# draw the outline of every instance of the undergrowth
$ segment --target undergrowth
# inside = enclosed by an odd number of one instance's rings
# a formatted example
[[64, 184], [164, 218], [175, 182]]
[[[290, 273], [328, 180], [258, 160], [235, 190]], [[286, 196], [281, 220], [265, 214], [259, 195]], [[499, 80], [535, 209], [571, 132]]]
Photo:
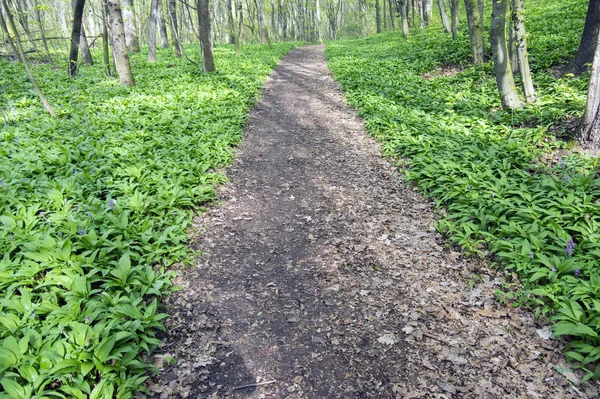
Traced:
[[[64, 69], [51, 64], [36, 64], [34, 71], [45, 94], [59, 115], [55, 120], [44, 113], [21, 65], [0, 60], [0, 106], [5, 122], [0, 129], [0, 331], [0, 398], [127, 398], [140, 388], [151, 366], [143, 359], [159, 342], [154, 335], [166, 315], [158, 312], [158, 298], [172, 290], [167, 266], [192, 260], [186, 230], [198, 205], [213, 198], [215, 185], [225, 179], [217, 170], [231, 161], [233, 146], [240, 140], [242, 128], [266, 78], [277, 62], [294, 44], [276, 44], [271, 51], [264, 46], [246, 46], [238, 59], [230, 46], [218, 46], [215, 51], [218, 73], [200, 74], [193, 65], [171, 57], [167, 50], [159, 52], [159, 61], [149, 65], [141, 54], [133, 57], [133, 69], [137, 85], [133, 88], [119, 87], [117, 79], [104, 77], [101, 65], [81, 68], [78, 78], [70, 82]], [[189, 54], [199, 53], [199, 48], [189, 49]]]
[[[569, 337], [566, 356], [586, 371], [585, 379], [600, 377], [600, 161], [565, 150], [568, 146], [549, 132], [548, 127], [559, 121], [581, 116], [584, 107], [589, 76], [556, 78], [547, 70], [549, 66], [568, 62], [576, 50], [583, 26], [587, 2], [580, 0], [532, 0], [525, 6], [532, 67], [539, 98], [536, 103], [511, 112], [501, 110], [491, 63], [474, 67], [469, 64], [470, 55], [465, 23], [456, 42], [436, 24], [423, 31], [415, 29], [407, 40], [398, 33], [387, 33], [364, 39], [329, 43], [326, 51], [330, 68], [345, 90], [348, 98], [364, 118], [368, 129], [383, 143], [386, 154], [397, 158], [406, 171], [407, 178], [435, 200], [441, 215], [437, 228], [470, 253], [490, 256], [507, 269], [518, 273], [525, 291], [514, 300], [534, 307], [536, 315], [552, 319], [554, 335]], [[444, 64], [458, 64], [465, 68], [453, 76], [422, 75]], [[552, 151], [561, 150], [566, 155], [559, 157]]]

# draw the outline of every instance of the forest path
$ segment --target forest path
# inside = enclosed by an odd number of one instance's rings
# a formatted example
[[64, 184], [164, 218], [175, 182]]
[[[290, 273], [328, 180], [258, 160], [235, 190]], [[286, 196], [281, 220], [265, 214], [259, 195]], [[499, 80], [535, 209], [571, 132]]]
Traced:
[[[443, 249], [444, 241], [435, 230], [432, 204], [404, 184], [392, 164], [381, 157], [379, 145], [365, 133], [362, 122], [345, 102], [326, 65], [322, 46], [305, 46], [289, 52], [269, 79], [262, 98], [254, 111], [235, 161], [228, 171], [230, 182], [219, 190], [222, 203], [209, 210], [197, 224], [196, 248], [205, 252], [195, 267], [184, 270], [177, 283], [184, 288], [166, 301], [172, 318], [156, 363], [163, 373], [148, 384], [155, 397], [327, 398], [506, 397], [569, 397], [578, 395], [553, 368], [562, 359], [556, 341], [539, 338], [531, 315], [518, 309], [499, 308], [493, 293], [500, 280], [479, 261], [466, 259], [457, 252]], [[471, 287], [469, 283], [475, 273], [482, 278]]]

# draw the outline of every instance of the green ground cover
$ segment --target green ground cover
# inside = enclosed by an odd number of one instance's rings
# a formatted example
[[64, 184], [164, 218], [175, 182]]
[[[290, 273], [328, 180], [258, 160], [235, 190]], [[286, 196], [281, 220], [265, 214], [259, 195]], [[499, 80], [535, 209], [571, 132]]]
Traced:
[[[600, 196], [599, 160], [567, 152], [569, 133], [562, 128], [567, 120], [580, 117], [583, 111], [589, 76], [555, 78], [547, 67], [567, 63], [577, 49], [587, 5], [584, 0], [532, 0], [526, 3], [526, 19], [534, 81], [540, 98], [536, 103], [510, 113], [501, 110], [491, 63], [475, 67], [469, 65], [470, 56], [465, 17], [457, 42], [436, 24], [421, 32], [416, 28], [407, 40], [398, 33], [387, 33], [364, 39], [329, 43], [326, 52], [330, 68], [347, 93], [347, 97], [365, 119], [367, 127], [383, 144], [385, 153], [395, 157], [405, 169], [407, 178], [436, 201], [440, 212], [438, 229], [469, 252], [489, 256], [519, 278], [525, 290], [510, 290], [510, 280], [503, 294], [506, 299], [533, 306], [537, 315], [552, 320], [554, 335], [570, 337], [566, 355], [587, 371], [585, 378], [600, 377]], [[435, 74], [436, 66], [457, 64], [465, 68], [454, 74]]]
[[[238, 59], [231, 46], [216, 46], [215, 53], [218, 72], [202, 76], [193, 65], [171, 57], [167, 50], [159, 52], [159, 61], [149, 65], [141, 54], [133, 57], [135, 88], [119, 87], [118, 80], [104, 78], [101, 66], [80, 69], [80, 75], [71, 83], [64, 69], [42, 63], [33, 68], [41, 87], [59, 115], [55, 120], [44, 113], [21, 65], [0, 61], [0, 104], [5, 122], [0, 131], [0, 383], [4, 389], [1, 398], [88, 398], [129, 398], [145, 379], [149, 367], [142, 357], [158, 344], [155, 334], [165, 316], [157, 311], [157, 299], [171, 290], [167, 266], [191, 260], [186, 230], [198, 205], [213, 198], [215, 185], [225, 179], [217, 170], [231, 162], [233, 146], [239, 142], [249, 108], [254, 104], [267, 75], [294, 43], [274, 44], [272, 51], [265, 46], [246, 46]], [[189, 49], [190, 55], [200, 52], [198, 48]]]

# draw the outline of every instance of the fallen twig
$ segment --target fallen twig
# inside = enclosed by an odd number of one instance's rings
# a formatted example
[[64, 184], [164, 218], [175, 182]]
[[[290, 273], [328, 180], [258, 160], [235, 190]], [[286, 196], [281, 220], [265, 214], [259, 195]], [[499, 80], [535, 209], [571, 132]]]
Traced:
[[276, 380], [271, 380], [273, 381], [268, 381], [257, 383], [250, 384], [236, 387], [232, 389], [233, 391], [248, 388], [266, 385], [271, 384], [277, 382]]

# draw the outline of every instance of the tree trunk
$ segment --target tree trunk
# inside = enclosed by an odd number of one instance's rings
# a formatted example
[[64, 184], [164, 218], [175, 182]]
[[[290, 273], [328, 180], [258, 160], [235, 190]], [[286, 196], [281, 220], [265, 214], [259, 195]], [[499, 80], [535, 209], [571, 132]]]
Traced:
[[424, 13], [423, 13], [425, 25], [429, 25], [432, 21], [432, 0], [423, 0]]
[[407, 13], [407, 0], [400, 0], [400, 5], [399, 3], [400, 9], [403, 36], [408, 38], [409, 34], [409, 29]]
[[135, 82], [131, 70], [129, 55], [125, 40], [125, 33], [123, 19], [119, 0], [107, 0], [107, 6], [112, 36], [113, 51], [113, 55], [117, 72], [120, 80], [120, 84], [126, 86], [134, 86]]
[[588, 7], [584, 28], [579, 47], [572, 64], [572, 70], [575, 75], [579, 75], [587, 69], [587, 64], [592, 64], [594, 57], [594, 52], [597, 46], [598, 37], [598, 33], [600, 30], [600, 0], [590, 0]]
[[74, 11], [72, 30], [71, 35], [71, 39], [69, 59], [69, 67], [68, 69], [69, 75], [72, 79], [77, 73], [77, 66], [79, 50], [79, 46], [81, 38], [81, 34], [83, 11], [85, 4], [85, 0], [73, 0], [73, 13]]
[[89, 66], [95, 65], [94, 64], [93, 59], [87, 39], [86, 32], [83, 22], [82, 23], [81, 28], [80, 45], [81, 51], [81, 55], [85, 64]]
[[[483, 20], [477, 0], [465, 0], [469, 33], [473, 60], [473, 64], [483, 63], [485, 56], [485, 48], [483, 34]], [[495, 2], [498, 0], [492, 0]]]
[[39, 25], [40, 29], [40, 33], [42, 42], [46, 55], [46, 61], [51, 62], [50, 54], [46, 37], [45, 28], [43, 21], [43, 15], [41, 10], [40, 10], [38, 1], [36, 0], [35, 4], [36, 12], [36, 19]]
[[107, 26], [108, 24], [107, 19], [108, 13], [106, 0], [102, 0], [102, 15], [103, 27], [102, 31], [103, 45], [103, 61], [105, 76], [109, 77], [111, 76], [110, 61], [109, 47], [108, 30]]
[[161, 48], [168, 48], [169, 46], [167, 28], [167, 26], [162, 6], [161, 0], [158, 0], [157, 11], [157, 19], [159, 27]]
[[514, 22], [514, 18], [511, 17], [510, 32], [508, 44], [509, 57], [512, 71], [514, 75], [518, 73], [519, 69], [517, 50], [517, 34]]
[[438, 3], [443, 26], [445, 30], [447, 33], [451, 33], [451, 29], [450, 22], [447, 15], [445, 1], [447, 0], [438, 0]]
[[451, 4], [451, 31], [453, 39], [456, 39], [459, 24], [459, 20], [460, 10], [459, 8], [460, 0], [450, 0]]
[[122, 11], [124, 23], [126, 38], [126, 42], [129, 52], [134, 53], [140, 52], [140, 48], [138, 32], [137, 25], [137, 18], [136, 18], [133, 0], [122, 0]]
[[172, 35], [173, 57], [181, 57], [181, 46], [179, 37], [179, 33], [177, 21], [176, 5], [175, 0], [168, 0], [168, 8], [169, 18], [171, 26]]
[[280, 40], [284, 38], [285, 37], [284, 32], [283, 25], [284, 27], [284, 20], [283, 7], [282, 0], [277, 0], [278, 8], [277, 12], [279, 13], [277, 14], [278, 20], [278, 35]]
[[518, 107], [522, 104], [519, 99], [509, 61], [509, 56], [506, 38], [506, 19], [508, 8], [508, 0], [493, 0], [492, 17], [492, 21], [490, 27], [490, 33], [494, 63], [495, 74], [502, 107], [505, 109], [513, 109]]
[[532, 80], [532, 78], [528, 59], [525, 28], [523, 10], [523, 0], [512, 0], [512, 20], [516, 36], [516, 46], [518, 61], [519, 72], [521, 79], [522, 89], [527, 103], [531, 103], [536, 101], [536, 95]]
[[424, 6], [423, 1], [425, 0], [417, 0], [418, 11], [420, 19], [420, 27], [424, 29], [425, 23]]
[[596, 44], [595, 53], [592, 66], [585, 111], [580, 124], [577, 138], [584, 148], [600, 148], [600, 31], [596, 36]]
[[[25, 56], [16, 26], [11, 12], [9, 8], [6, 0], [2, 0], [2, 4], [4, 8], [4, 13], [5, 15], [11, 30], [15, 33], [15, 39], [16, 49], [22, 62], [30, 81], [44, 108], [52, 117], [56, 116], [55, 112], [41, 91], [25, 57]], [[6, 28], [6, 23], [3, 17], [0, 16], [2, 25]]]
[[395, 30], [394, 13], [394, 11], [393, 0], [387, 0], [389, 1], [389, 5], [388, 10], [389, 8], [390, 24], [390, 30], [393, 31]]
[[7, 39], [13, 53], [15, 57], [18, 61], [22, 61], [20, 53], [17, 48], [12, 38], [11, 33], [9, 30], [5, 20], [1, 9], [0, 10], [0, 23], [7, 36]]
[[158, 0], [152, 0], [151, 3], [148, 39], [148, 61], [152, 62], [156, 61], [156, 30], [157, 20], [158, 4]]
[[376, 33], [380, 33], [382, 32], [381, 25], [381, 19], [380, 6], [380, 2], [379, 0], [375, 0], [375, 4], [376, 24]]
[[197, 0], [199, 29], [200, 31], [200, 39], [202, 58], [203, 71], [207, 73], [215, 71], [215, 67], [213, 53], [211, 35], [210, 15], [209, 13], [208, 0]]
[[264, 0], [257, 0], [257, 12], [258, 22], [260, 41], [261, 44], [265, 44], [265, 36], [264, 15]]
[[315, 27], [317, 34], [317, 40], [320, 44], [324, 44], [323, 43], [321, 32], [321, 21], [320, 4], [320, 0], [316, 0], [316, 18], [315, 23], [316, 21], [316, 27]]

